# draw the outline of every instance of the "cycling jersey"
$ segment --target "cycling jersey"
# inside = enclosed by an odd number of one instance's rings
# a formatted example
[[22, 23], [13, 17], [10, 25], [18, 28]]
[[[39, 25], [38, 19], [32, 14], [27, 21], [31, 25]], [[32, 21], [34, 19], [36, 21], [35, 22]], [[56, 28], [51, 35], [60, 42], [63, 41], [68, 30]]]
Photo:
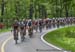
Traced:
[[32, 24], [31, 20], [30, 22], [29, 20], [28, 26], [30, 27]]
[[23, 21], [25, 28], [27, 25], [27, 21]]
[[42, 26], [42, 22], [40, 20], [39, 22], [39, 26]]
[[21, 21], [19, 25], [21, 29], [24, 29], [24, 25], [25, 26], [23, 21]]
[[13, 28], [16, 29], [19, 27], [19, 23], [17, 22], [16, 21], [13, 25]]

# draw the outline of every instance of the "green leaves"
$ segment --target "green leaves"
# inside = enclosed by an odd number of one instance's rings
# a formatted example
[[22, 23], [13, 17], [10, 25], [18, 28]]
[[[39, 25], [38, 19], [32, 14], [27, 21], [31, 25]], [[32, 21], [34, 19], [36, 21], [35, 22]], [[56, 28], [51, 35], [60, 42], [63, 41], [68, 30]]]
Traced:
[[[30, 6], [30, 4], [33, 4], [33, 9], [31, 9], [31, 12], [33, 10], [32, 18], [40, 18], [38, 17], [42, 18], [47, 17], [51, 18], [55, 17], [59, 18], [57, 17], [66, 17], [66, 16], [70, 17], [74, 17], [75, 15], [75, 8], [74, 4], [75, 6], [74, 2], [75, 4], [75, 0], [4, 0], [4, 13], [3, 11], [4, 15], [2, 17], [1, 15], [2, 11], [1, 13], [2, 9], [1, 4], [2, 4], [2, 0], [0, 0], [0, 19], [1, 17], [5, 19], [6, 18], [13, 18], [11, 19], [19, 17], [17, 18], [28, 18], [29, 16], [30, 11], [29, 12]], [[39, 7], [40, 5], [41, 7], [41, 9], [39, 9]], [[45, 7], [42, 7], [43, 5]], [[38, 11], [42, 10], [41, 11], [41, 12]], [[40, 14], [41, 13], [43, 14]], [[41, 5], [42, 5], [42, 6], [41, 6]]]
[[69, 51], [75, 52], [75, 26], [70, 26], [72, 27], [67, 27], [56, 30], [48, 33], [44, 36], [44, 39], [50, 43], [51, 43], [59, 47], [61, 47], [66, 50], [71, 50]]

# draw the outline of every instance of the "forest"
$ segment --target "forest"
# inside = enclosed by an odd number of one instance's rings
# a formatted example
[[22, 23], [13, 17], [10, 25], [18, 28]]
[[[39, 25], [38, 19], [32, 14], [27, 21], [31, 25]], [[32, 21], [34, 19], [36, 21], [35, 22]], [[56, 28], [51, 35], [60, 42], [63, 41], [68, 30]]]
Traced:
[[6, 27], [10, 27], [13, 22], [14, 18], [19, 18], [20, 19], [27, 18], [34, 19], [45, 18], [49, 17], [47, 18], [57, 18], [70, 17], [74, 17], [75, 15], [75, 0], [0, 0], [0, 23], [2, 23], [6, 24]]

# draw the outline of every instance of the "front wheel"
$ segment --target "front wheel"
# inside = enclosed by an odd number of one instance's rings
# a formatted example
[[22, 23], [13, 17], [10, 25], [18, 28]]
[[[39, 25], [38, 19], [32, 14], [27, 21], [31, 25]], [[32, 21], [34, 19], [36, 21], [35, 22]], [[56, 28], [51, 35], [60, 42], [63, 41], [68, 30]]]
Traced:
[[42, 27], [39, 27], [40, 34], [42, 31]]
[[18, 43], [16, 39], [15, 42], [16, 45]]
[[18, 34], [17, 30], [14, 30], [14, 36], [15, 44], [19, 43], [18, 42]]
[[31, 38], [32, 38], [32, 34], [34, 33], [30, 33], [29, 36]]
[[31, 38], [33, 34], [33, 30], [31, 29], [29, 29], [29, 37]]

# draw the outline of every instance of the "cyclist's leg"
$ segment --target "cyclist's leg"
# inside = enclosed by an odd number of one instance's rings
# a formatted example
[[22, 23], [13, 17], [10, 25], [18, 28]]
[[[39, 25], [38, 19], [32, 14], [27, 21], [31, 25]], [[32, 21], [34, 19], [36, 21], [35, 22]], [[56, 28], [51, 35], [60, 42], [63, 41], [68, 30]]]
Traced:
[[21, 37], [21, 41], [23, 41], [23, 34], [22, 29], [20, 33]]
[[28, 29], [28, 34], [30, 37], [30, 26]]
[[16, 38], [18, 41], [18, 28], [16, 31]]
[[16, 35], [15, 37], [16, 33], [16, 30], [14, 28], [13, 33], [14, 41], [16, 39]]
[[20, 27], [20, 35], [22, 41], [22, 29]]
[[35, 30], [37, 33], [37, 30], [38, 26], [36, 24], [35, 26]]
[[40, 26], [40, 29], [39, 27], [40, 30], [40, 34], [42, 31], [42, 26]]
[[18, 37], [18, 33], [17, 29], [14, 29], [14, 38], [16, 45], [17, 43]]
[[24, 27], [23, 35], [25, 39], [26, 31], [26, 27]]
[[31, 39], [32, 34], [32, 30], [30, 26], [28, 32], [29, 30], [29, 36]]

